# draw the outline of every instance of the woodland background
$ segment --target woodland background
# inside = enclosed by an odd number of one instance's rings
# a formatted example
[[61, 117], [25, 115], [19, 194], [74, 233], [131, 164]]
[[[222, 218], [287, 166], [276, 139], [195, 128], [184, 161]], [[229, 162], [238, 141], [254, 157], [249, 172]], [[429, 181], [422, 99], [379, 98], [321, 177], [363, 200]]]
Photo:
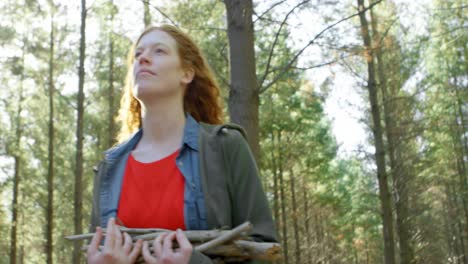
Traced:
[[[468, 94], [467, 3], [461, 0], [392, 1], [360, 0], [281, 0], [261, 1], [243, 0], [195, 0], [191, 1], [119, 0], [70, 1], [48, 0], [2, 0], [0, 7], [0, 263], [82, 263], [76, 247], [63, 239], [65, 235], [87, 232], [90, 215], [93, 168], [102, 157], [102, 152], [113, 145], [118, 124], [114, 122], [126, 70], [126, 56], [131, 44], [146, 25], [161, 23], [175, 24], [191, 35], [204, 51], [222, 87], [226, 119], [244, 126], [261, 171], [261, 178], [271, 204], [285, 258], [278, 263], [468, 263], [468, 161], [467, 102]], [[363, 130], [364, 142], [345, 152], [341, 143], [337, 141], [334, 113], [326, 110], [338, 92], [343, 97], [358, 98], [336, 108], [351, 109]], [[354, 128], [345, 126], [339, 133], [353, 135]]]

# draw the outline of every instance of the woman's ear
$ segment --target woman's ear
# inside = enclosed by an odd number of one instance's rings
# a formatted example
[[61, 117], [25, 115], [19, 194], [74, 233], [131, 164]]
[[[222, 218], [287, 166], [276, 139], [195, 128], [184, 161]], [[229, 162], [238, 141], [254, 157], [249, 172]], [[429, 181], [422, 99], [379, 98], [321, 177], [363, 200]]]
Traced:
[[195, 72], [193, 68], [189, 67], [190, 68], [185, 69], [181, 80], [183, 84], [187, 84], [191, 83], [195, 75]]

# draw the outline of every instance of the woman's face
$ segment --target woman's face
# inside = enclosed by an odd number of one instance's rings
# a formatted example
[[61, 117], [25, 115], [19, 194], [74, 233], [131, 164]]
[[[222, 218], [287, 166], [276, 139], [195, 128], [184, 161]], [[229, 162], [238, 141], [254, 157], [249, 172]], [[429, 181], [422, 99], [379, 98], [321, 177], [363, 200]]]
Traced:
[[164, 31], [158, 30], [154, 30], [145, 34], [140, 40], [135, 49], [135, 58], [133, 66], [134, 88], [133, 93], [136, 98], [144, 101], [155, 97], [172, 96], [175, 94], [179, 94], [183, 95], [183, 90], [187, 84], [191, 82], [193, 75], [189, 72], [183, 70], [177, 49], [177, 44], [174, 38]]

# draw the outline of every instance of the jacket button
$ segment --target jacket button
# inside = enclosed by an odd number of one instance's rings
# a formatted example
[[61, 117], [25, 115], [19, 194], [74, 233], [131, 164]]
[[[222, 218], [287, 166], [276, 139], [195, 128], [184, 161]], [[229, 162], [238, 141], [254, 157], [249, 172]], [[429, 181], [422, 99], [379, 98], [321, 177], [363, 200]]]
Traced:
[[178, 166], [183, 166], [183, 162], [181, 161], [177, 163], [180, 165]]
[[195, 190], [195, 186], [192, 182], [192, 189]]

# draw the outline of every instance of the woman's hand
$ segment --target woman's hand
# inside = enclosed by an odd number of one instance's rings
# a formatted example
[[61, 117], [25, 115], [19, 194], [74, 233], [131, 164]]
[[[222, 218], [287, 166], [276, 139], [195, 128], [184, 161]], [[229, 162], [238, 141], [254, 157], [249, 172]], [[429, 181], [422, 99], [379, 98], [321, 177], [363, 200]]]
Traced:
[[134, 248], [130, 235], [126, 233], [121, 233], [113, 218], [108, 220], [107, 228], [107, 232], [103, 250], [101, 252], [99, 249], [100, 242], [102, 238], [102, 229], [99, 227], [96, 228], [96, 232], [88, 248], [87, 257], [88, 264], [102, 263], [109, 264], [126, 264], [135, 262], [140, 253], [142, 245], [142, 241], [138, 240]]
[[[179, 228], [176, 232], [166, 233], [160, 235], [153, 241], [153, 245], [154, 255], [151, 254], [147, 241], [144, 242], [142, 251], [145, 262], [151, 264], [188, 264], [192, 253], [192, 246], [191, 244], [183, 232]], [[172, 243], [174, 239], [176, 239], [180, 247], [174, 250], [172, 248]]]

